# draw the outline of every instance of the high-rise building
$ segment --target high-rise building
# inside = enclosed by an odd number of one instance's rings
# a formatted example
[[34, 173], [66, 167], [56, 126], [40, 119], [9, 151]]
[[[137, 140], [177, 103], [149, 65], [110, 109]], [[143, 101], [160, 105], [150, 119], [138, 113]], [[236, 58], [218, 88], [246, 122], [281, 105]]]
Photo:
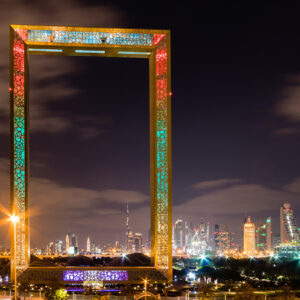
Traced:
[[174, 243], [176, 248], [179, 249], [177, 248], [183, 249], [184, 245], [185, 247], [184, 238], [184, 223], [182, 219], [177, 219], [174, 226]]
[[91, 244], [90, 237], [88, 237], [87, 240], [86, 250], [89, 254], [91, 251]]
[[71, 246], [76, 247], [74, 248], [78, 248], [78, 237], [73, 233], [71, 237]]
[[266, 219], [266, 230], [267, 240], [266, 238], [267, 246], [267, 251], [269, 251], [269, 252], [273, 250], [272, 239], [272, 222], [271, 217], [270, 217]]
[[126, 245], [127, 251], [130, 251], [131, 248], [129, 244], [130, 227], [129, 224], [130, 220], [129, 207], [127, 202], [126, 213]]
[[200, 221], [199, 230], [200, 240], [208, 246], [209, 242], [209, 222], [205, 222], [203, 218], [201, 218]]
[[91, 252], [90, 250], [91, 254], [96, 254], [96, 246], [94, 242], [91, 242], [90, 246], [91, 248]]
[[47, 255], [54, 255], [55, 253], [55, 246], [53, 242], [50, 242], [47, 246], [47, 247], [46, 251]]
[[228, 226], [218, 225], [220, 224], [215, 224], [214, 238], [215, 246], [215, 252], [218, 253], [223, 253], [224, 251], [228, 251], [232, 249], [234, 249], [234, 240], [233, 242], [234, 237], [234, 233], [230, 232], [229, 231]]
[[141, 253], [143, 252], [142, 249], [142, 233], [135, 233], [134, 244], [135, 248], [135, 252]]
[[63, 241], [59, 240], [57, 242], [56, 240], [55, 247], [55, 255], [61, 255], [63, 251]]
[[250, 216], [249, 216], [244, 224], [243, 229], [243, 249], [246, 253], [250, 254], [255, 252], [255, 226], [253, 222], [251, 222]]
[[266, 251], [271, 251], [272, 249], [272, 240], [271, 221], [271, 217], [268, 217], [265, 222], [259, 222], [256, 226], [255, 234], [256, 244], [256, 250], [265, 252]]
[[76, 235], [69, 232], [66, 236], [66, 247], [65, 252], [70, 254], [79, 253], [78, 250], [78, 239]]
[[296, 223], [293, 210], [292, 211], [291, 206], [289, 203], [285, 203], [280, 209], [280, 235], [281, 243], [293, 242], [294, 241], [298, 243], [300, 242], [299, 233]]
[[128, 235], [127, 246], [127, 251], [130, 253], [134, 252], [134, 240], [132, 231], [130, 231]]
[[219, 224], [215, 224], [214, 235], [215, 251], [217, 253], [219, 253], [221, 251], [220, 246], [220, 226]]
[[69, 232], [66, 236], [66, 249], [65, 250], [67, 254], [69, 252], [69, 248], [71, 245], [71, 233]]

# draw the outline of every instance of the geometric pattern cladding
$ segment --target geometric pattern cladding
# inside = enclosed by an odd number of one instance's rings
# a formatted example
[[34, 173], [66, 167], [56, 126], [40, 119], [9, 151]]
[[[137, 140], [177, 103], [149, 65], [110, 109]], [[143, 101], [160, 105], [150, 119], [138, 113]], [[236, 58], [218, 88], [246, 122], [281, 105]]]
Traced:
[[[171, 189], [171, 93], [170, 70], [170, 31], [166, 30], [113, 29], [105, 28], [87, 28], [42, 26], [10, 25], [11, 48], [10, 71], [11, 129], [11, 213], [19, 216], [20, 220], [16, 226], [16, 250], [11, 241], [12, 257], [12, 272], [15, 264], [18, 274], [28, 268], [30, 251], [29, 241], [28, 204], [28, 184], [29, 180], [28, 171], [28, 137], [29, 133], [28, 122], [28, 58], [30, 54], [38, 55], [93, 56], [147, 58], [149, 62], [150, 102], [150, 166], [151, 174], [150, 178], [151, 200], [151, 257], [156, 268], [169, 278], [172, 278], [172, 212]], [[10, 235], [13, 237], [13, 230]]]
[[119, 270], [104, 271], [92, 270], [79, 270], [77, 271], [69, 270], [63, 272], [63, 280], [66, 281], [76, 281], [74, 282], [81, 281], [126, 281], [128, 280], [128, 276], [127, 271]]

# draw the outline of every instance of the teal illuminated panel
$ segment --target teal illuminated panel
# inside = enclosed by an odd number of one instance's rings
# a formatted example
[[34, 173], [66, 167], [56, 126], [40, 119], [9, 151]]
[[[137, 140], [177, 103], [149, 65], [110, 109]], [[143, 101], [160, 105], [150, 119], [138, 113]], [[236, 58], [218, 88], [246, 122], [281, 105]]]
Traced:
[[63, 52], [63, 50], [61, 49], [53, 49], [37, 48], [29, 48], [29, 51], [33, 51], [48, 52]]
[[129, 33], [125, 32], [123, 33], [117, 32], [113, 33], [109, 32], [79, 31], [53, 30], [45, 30], [31, 29], [33, 30], [28, 30], [27, 39], [28, 42], [46, 42], [51, 43], [74, 44], [93, 44], [118, 45], [141, 46], [153, 46], [153, 34], [135, 33]]
[[87, 54], [89, 53], [94, 54], [92, 53], [98, 54], [96, 53], [103, 54], [106, 52], [103, 50], [75, 50], [75, 53], [87, 53]]
[[131, 55], [151, 55], [151, 52], [136, 52], [122, 51], [118, 51], [118, 54]]

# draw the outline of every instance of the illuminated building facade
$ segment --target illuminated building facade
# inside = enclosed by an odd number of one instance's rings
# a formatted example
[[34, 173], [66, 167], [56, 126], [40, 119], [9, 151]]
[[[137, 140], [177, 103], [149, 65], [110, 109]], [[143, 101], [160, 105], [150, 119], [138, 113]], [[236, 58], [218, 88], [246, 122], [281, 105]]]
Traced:
[[181, 219], [177, 219], [174, 225], [173, 235], [174, 243], [175, 248], [183, 249], [186, 243], [185, 238], [186, 233], [185, 232], [185, 225], [183, 220]]
[[73, 254], [78, 252], [78, 239], [76, 235], [74, 233], [72, 234], [69, 232], [66, 236], [66, 245], [65, 252], [68, 253]]
[[221, 254], [225, 252], [223, 251], [228, 251], [234, 249], [234, 233], [230, 232], [229, 231], [228, 226], [221, 225], [217, 224], [215, 224], [214, 235], [215, 251], [217, 254]]
[[133, 253], [135, 251], [134, 246], [134, 238], [133, 233], [134, 232], [130, 231], [128, 236], [127, 245], [128, 248], [127, 249], [128, 253]]
[[87, 239], [86, 251], [89, 253], [91, 252], [91, 242], [89, 236]]
[[56, 240], [55, 247], [55, 255], [61, 255], [63, 252], [63, 241], [59, 240], [57, 242]]
[[[28, 137], [29, 133], [28, 122], [28, 59], [30, 55], [90, 56], [143, 58], [149, 60], [150, 102], [150, 166], [151, 174], [150, 178], [151, 194], [151, 255], [152, 261], [157, 269], [170, 279], [172, 278], [172, 219], [171, 186], [171, 103], [170, 58], [170, 30], [160, 30], [116, 29], [40, 26], [10, 25], [10, 47], [11, 59], [10, 72], [11, 136], [11, 212], [19, 217], [20, 221], [16, 226], [16, 234], [17, 246], [15, 250], [12, 238], [11, 245], [12, 258], [11, 269], [13, 275], [15, 266], [19, 274], [28, 267], [30, 250], [29, 241], [28, 202], [28, 182], [29, 148]], [[12, 225], [11, 237], [15, 236]]]
[[130, 251], [129, 242], [130, 226], [129, 227], [130, 218], [129, 207], [127, 202], [126, 213], [126, 245], [127, 251]]
[[142, 233], [135, 233], [134, 242], [135, 253], [136, 252], [141, 253], [143, 252], [142, 245]]
[[255, 252], [255, 226], [253, 222], [252, 223], [250, 217], [248, 217], [243, 227], [243, 249], [246, 253], [250, 254]]
[[33, 282], [40, 285], [51, 285], [51, 283], [55, 282], [62, 286], [68, 287], [76, 285], [82, 287], [86, 286], [87, 283], [98, 282], [102, 282], [104, 287], [107, 286], [110, 290], [113, 286], [117, 286], [121, 284], [141, 284], [146, 278], [151, 282], [167, 283], [167, 279], [154, 267], [137, 267], [139, 268], [131, 267], [68, 267], [67, 269], [63, 267], [53, 267], [49, 268], [45, 267], [29, 267], [19, 277], [18, 282], [26, 284], [30, 284]]
[[66, 247], [65, 250], [67, 254], [71, 245], [71, 233], [68, 233], [66, 236]]
[[261, 222], [256, 225], [255, 235], [256, 245], [256, 250], [265, 252], [266, 251], [271, 251], [272, 249], [272, 233], [271, 226], [272, 222], [271, 221], [271, 217], [268, 217], [264, 223]]
[[275, 253], [278, 257], [279, 258], [292, 259], [292, 260], [300, 258], [300, 245], [296, 242], [290, 242], [286, 243], [281, 243], [276, 247], [275, 248]]
[[285, 203], [280, 209], [280, 235], [281, 243], [286, 243], [295, 241], [295, 242], [299, 243], [300, 241], [299, 235], [299, 231], [296, 225], [295, 216], [294, 218], [294, 213], [289, 203]]

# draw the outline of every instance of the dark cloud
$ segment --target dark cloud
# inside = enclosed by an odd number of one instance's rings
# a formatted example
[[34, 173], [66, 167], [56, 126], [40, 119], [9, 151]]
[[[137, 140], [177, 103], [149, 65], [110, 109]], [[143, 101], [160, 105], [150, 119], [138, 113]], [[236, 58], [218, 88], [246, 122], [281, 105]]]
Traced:
[[[112, 5], [86, 5], [82, 2], [74, 0], [60, 1], [55, 0], [50, 2], [33, 2], [17, 0], [11, 1], [2, 1], [0, 5], [0, 39], [7, 42], [0, 43], [0, 69], [4, 70], [0, 74], [0, 117], [0, 134], [8, 134], [7, 117], [9, 113], [9, 97], [8, 93], [9, 81], [9, 24], [50, 25], [73, 26], [114, 27], [124, 21], [125, 16], [117, 8]], [[34, 64], [34, 59], [30, 65], [30, 72], [36, 79], [33, 87], [30, 91], [31, 103], [31, 127], [32, 131], [55, 132], [64, 131], [70, 127], [71, 121], [65, 116], [54, 116], [47, 105], [51, 101], [74, 96], [77, 90], [74, 86], [65, 84], [67, 77], [78, 67], [70, 64], [67, 60], [56, 62], [56, 58], [51, 57], [51, 59], [43, 59]], [[50, 87], [47, 82], [52, 82]]]
[[286, 128], [282, 128], [273, 130], [272, 135], [277, 136], [288, 136], [298, 134], [300, 133], [300, 128], [292, 127], [284, 127]]
[[202, 190], [213, 189], [229, 185], [238, 184], [236, 183], [240, 183], [244, 180], [237, 178], [223, 178], [225, 179], [220, 179], [207, 181], [203, 181], [195, 183], [193, 186], [196, 189]]
[[278, 115], [283, 117], [292, 122], [299, 122], [300, 120], [300, 100], [299, 102], [300, 96], [300, 75], [291, 75], [293, 76], [289, 76], [287, 82], [286, 86], [282, 89], [281, 94], [281, 99], [278, 103], [275, 110]]
[[[107, 235], [107, 231], [114, 233], [111, 242], [120, 232], [120, 228], [124, 227], [125, 213], [125, 203], [134, 204], [142, 204], [149, 199], [149, 196], [139, 191], [114, 189], [102, 190], [95, 190], [84, 188], [69, 186], [64, 186], [52, 180], [32, 177], [30, 181], [30, 210], [31, 228], [32, 232], [31, 237], [34, 245], [44, 245], [51, 239], [63, 238], [61, 233], [69, 231], [81, 232], [95, 227], [100, 241], [111, 237]], [[9, 212], [9, 161], [6, 159], [0, 159], [0, 202]], [[2, 228], [2, 233], [7, 230], [8, 233], [8, 228]]]

